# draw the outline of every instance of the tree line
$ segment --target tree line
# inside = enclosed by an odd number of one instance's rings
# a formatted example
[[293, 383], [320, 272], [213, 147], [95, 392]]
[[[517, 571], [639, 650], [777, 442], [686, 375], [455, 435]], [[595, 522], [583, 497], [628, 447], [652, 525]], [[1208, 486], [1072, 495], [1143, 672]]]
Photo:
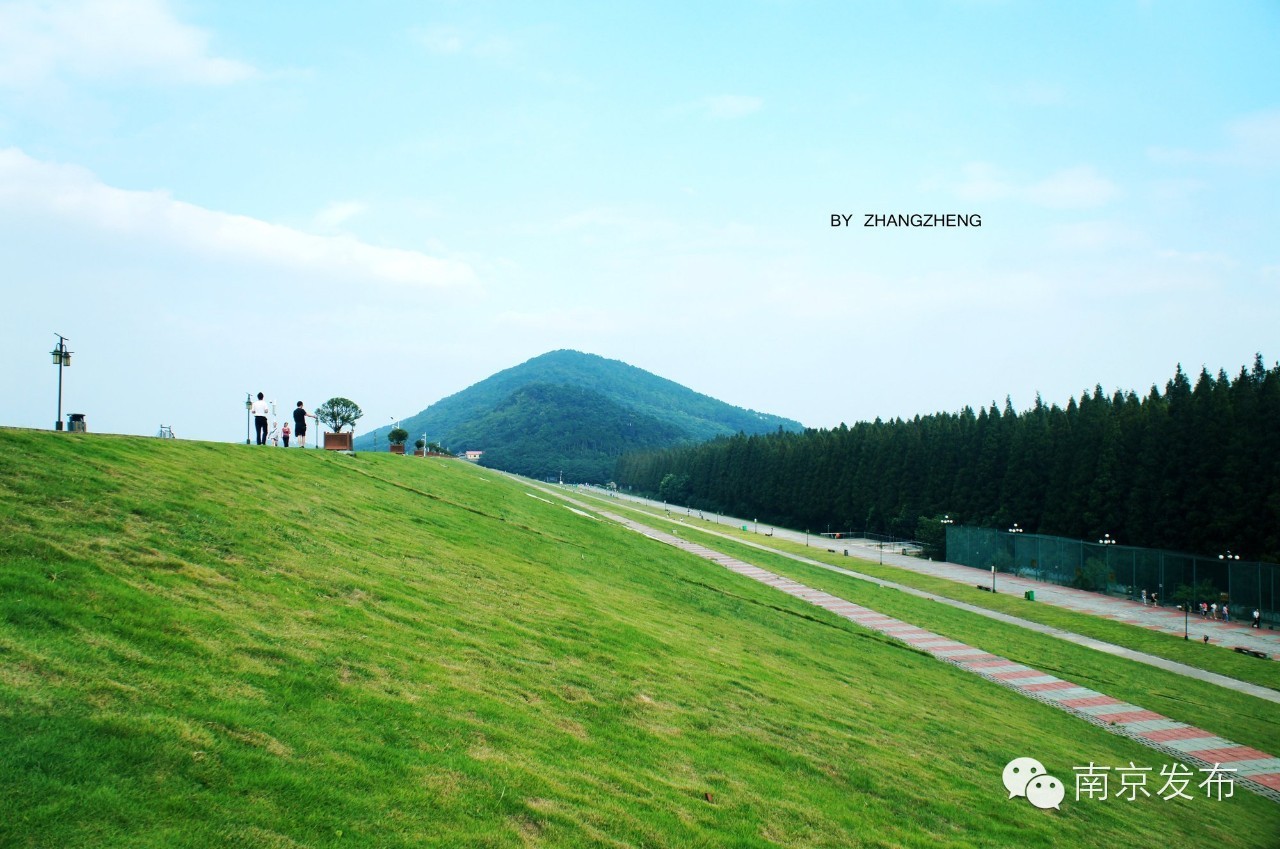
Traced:
[[813, 531], [863, 531], [913, 538], [947, 514], [961, 523], [1006, 528], [1015, 523], [1027, 531], [1091, 540], [1109, 534], [1124, 544], [1178, 550], [1213, 556], [1230, 551], [1247, 559], [1280, 562], [1280, 363], [1267, 369], [1260, 354], [1234, 378], [1202, 369], [1193, 384], [1180, 365], [1162, 391], [1154, 385], [1146, 396], [1117, 391], [1109, 396], [1099, 386], [1062, 406], [1045, 404], [1038, 395], [1033, 408], [1019, 413], [1010, 404], [973, 409], [823, 429], [721, 438], [705, 443], [623, 455], [614, 469], [619, 485], [700, 510], [726, 513]]

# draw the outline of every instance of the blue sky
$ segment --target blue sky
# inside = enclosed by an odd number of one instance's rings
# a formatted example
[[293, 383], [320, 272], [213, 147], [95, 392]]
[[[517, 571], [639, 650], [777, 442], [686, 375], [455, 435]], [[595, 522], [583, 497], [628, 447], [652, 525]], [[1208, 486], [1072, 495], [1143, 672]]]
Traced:
[[[1095, 384], [1142, 393], [1183, 367], [1235, 373], [1259, 351], [1272, 363], [1280, 354], [1280, 3], [1048, 3], [1025, 2], [409, 3], [320, 4], [136, 0], [0, 1], [0, 398], [0, 424], [49, 428], [56, 415], [55, 331], [72, 339], [63, 412], [86, 412], [91, 430], [147, 434], [168, 423], [180, 437], [242, 440], [244, 393], [262, 391], [285, 407], [343, 394], [364, 407], [361, 432], [410, 414], [493, 373], [555, 348], [575, 348], [631, 363], [732, 403], [822, 426], [992, 403], [1062, 402]], [[862, 228], [865, 213], [979, 213], [981, 228]], [[853, 214], [855, 227], [832, 228], [834, 213]]]

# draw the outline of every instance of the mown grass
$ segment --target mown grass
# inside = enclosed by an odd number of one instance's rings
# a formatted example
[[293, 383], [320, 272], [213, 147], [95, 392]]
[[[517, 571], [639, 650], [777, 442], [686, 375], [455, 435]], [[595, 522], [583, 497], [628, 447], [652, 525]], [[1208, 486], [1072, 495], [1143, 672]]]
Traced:
[[[801, 562], [730, 539], [718, 531], [708, 534], [695, 525], [679, 524], [680, 535], [737, 558], [894, 617], [1135, 704], [1272, 754], [1280, 753], [1280, 712], [1273, 703], [1215, 685], [1101, 652], [945, 605]], [[641, 510], [631, 514], [638, 518], [648, 516], [656, 527], [664, 526], [656, 516]], [[861, 571], [862, 562], [843, 557], [844, 567]]]
[[[852, 549], [850, 557], [834, 553], [826, 539], [807, 547], [779, 537], [767, 537], [710, 521], [701, 521], [685, 516], [675, 516], [678, 520], [689, 525], [859, 572], [869, 576], [902, 584], [948, 598], [1108, 642], [1120, 646], [1280, 691], [1280, 663], [1246, 656], [1232, 650], [1228, 641], [1206, 645], [1193, 637], [1193, 641], [1184, 641], [1180, 631], [1177, 635], [1045, 604], [1028, 602], [1019, 595], [980, 591], [974, 585], [987, 582], [977, 569], [973, 584], [962, 583], [867, 559]], [[651, 519], [664, 520], [664, 513], [632, 502], [621, 502], [623, 506]], [[1198, 619], [1192, 615], [1190, 622], [1193, 633]], [[611, 499], [607, 503], [618, 505], [619, 501]]]
[[1035, 755], [1069, 781], [1072, 764], [1161, 765], [1153, 753], [698, 559], [536, 498], [520, 483], [457, 462], [0, 429], [0, 799], [0, 844], [7, 847], [192, 846], [1061, 846], [1269, 846], [1280, 829], [1280, 805], [1242, 791], [1227, 800], [1067, 801], [1058, 813], [1006, 798], [1000, 771], [1013, 756]]

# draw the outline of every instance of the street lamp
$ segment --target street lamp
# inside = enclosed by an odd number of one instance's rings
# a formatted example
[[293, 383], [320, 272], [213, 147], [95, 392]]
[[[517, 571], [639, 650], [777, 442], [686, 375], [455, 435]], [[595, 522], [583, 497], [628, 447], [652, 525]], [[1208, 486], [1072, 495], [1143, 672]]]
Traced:
[[1112, 545], [1116, 544], [1117, 540], [1111, 538], [1109, 534], [1104, 534], [1104, 538], [1098, 540], [1098, 544], [1105, 545]]
[[246, 411], [246, 437], [245, 444], [250, 445], [250, 420], [252, 405], [252, 400], [251, 393], [247, 392], [246, 395], [245, 407]]
[[[992, 589], [993, 595], [996, 591], [996, 565], [993, 561], [991, 569], [992, 573]], [[1012, 527], [1007, 530], [1011, 534], [1022, 534], [1024, 531], [1016, 521]], [[1016, 550], [1016, 546], [1014, 546], [1015, 552]]]
[[1239, 554], [1234, 554], [1229, 550], [1224, 554], [1220, 554], [1217, 558], [1221, 561], [1238, 561], [1241, 559]]
[[58, 401], [57, 418], [55, 422], [55, 431], [63, 431], [62, 412], [62, 371], [64, 367], [69, 367], [71, 363], [71, 352], [65, 347], [67, 339], [60, 334], [55, 333], [59, 340], [57, 346], [51, 351], [52, 363], [58, 366]]

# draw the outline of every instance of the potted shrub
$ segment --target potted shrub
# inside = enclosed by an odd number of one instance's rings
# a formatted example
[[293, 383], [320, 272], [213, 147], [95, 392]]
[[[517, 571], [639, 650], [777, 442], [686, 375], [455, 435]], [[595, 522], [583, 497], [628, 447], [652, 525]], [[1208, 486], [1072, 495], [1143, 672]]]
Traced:
[[387, 433], [390, 453], [403, 455], [405, 452], [405, 443], [409, 436], [408, 431], [400, 427], [394, 427]]
[[415, 456], [419, 456], [426, 457], [426, 439], [419, 438], [415, 443]]
[[[315, 410], [316, 418], [333, 430], [324, 433], [324, 449], [353, 451], [354, 424], [363, 414], [359, 406], [349, 399], [341, 397], [333, 397]], [[351, 431], [344, 432], [343, 427], [352, 427]]]

